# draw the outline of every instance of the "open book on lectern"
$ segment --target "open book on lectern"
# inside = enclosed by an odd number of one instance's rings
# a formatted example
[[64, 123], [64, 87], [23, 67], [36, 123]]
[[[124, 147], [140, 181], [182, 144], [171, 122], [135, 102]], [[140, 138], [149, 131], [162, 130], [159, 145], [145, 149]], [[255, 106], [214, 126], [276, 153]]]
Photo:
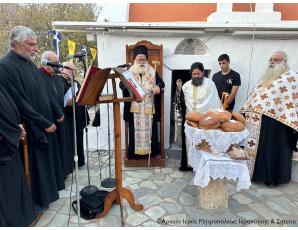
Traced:
[[126, 70], [122, 68], [118, 67], [116, 67], [112, 69], [121, 76], [120, 77], [120, 78], [124, 84], [127, 89], [134, 95], [137, 100], [138, 101], [142, 101], [144, 98], [146, 94], [144, 90], [141, 86], [136, 80], [133, 75], [133, 74], [130, 70]]
[[95, 105], [98, 103], [98, 99], [101, 95], [107, 80], [108, 79], [110, 74], [111, 68], [99, 69], [101, 68], [93, 67], [89, 67], [87, 71], [83, 82], [79, 93], [76, 100], [78, 104], [83, 105]]
[[[102, 92], [107, 80], [115, 76], [115, 74], [110, 74], [111, 68], [102, 69], [95, 67], [89, 67], [87, 71], [79, 93], [76, 100], [78, 104], [83, 105], [96, 105], [99, 101], [99, 97], [102, 96]], [[116, 74], [124, 84], [126, 88], [130, 91], [137, 100], [138, 101], [142, 101], [145, 96], [145, 92], [139, 83], [133, 78], [133, 74], [128, 70], [126, 70], [120, 67], [112, 68]]]

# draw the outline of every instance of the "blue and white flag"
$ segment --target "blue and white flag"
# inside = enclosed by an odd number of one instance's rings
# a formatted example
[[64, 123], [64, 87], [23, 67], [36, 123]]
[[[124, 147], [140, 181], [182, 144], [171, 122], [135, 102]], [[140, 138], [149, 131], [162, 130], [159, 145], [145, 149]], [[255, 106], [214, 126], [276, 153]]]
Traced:
[[48, 33], [49, 36], [53, 36], [53, 40], [52, 43], [56, 53], [59, 58], [59, 41], [62, 40], [62, 33], [60, 32], [55, 31], [57, 30], [49, 30]]

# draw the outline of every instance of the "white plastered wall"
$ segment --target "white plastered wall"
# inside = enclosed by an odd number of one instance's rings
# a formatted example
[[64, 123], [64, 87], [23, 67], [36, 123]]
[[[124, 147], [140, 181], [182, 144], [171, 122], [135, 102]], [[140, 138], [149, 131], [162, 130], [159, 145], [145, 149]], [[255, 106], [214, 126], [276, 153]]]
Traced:
[[[231, 68], [240, 73], [242, 84], [237, 93], [235, 109], [237, 112], [247, 99], [247, 94], [255, 84], [267, 65], [269, 58], [273, 51], [280, 50], [285, 51], [288, 55], [290, 65], [293, 69], [298, 70], [298, 48], [297, 43], [298, 39], [290, 40], [260, 39], [256, 38], [252, 41], [252, 36], [242, 37], [216, 34], [210, 35], [192, 35], [187, 37], [199, 39], [204, 42], [208, 48], [207, 54], [203, 56], [195, 55], [175, 55], [174, 51], [179, 42], [186, 38], [182, 36], [160, 35], [149, 34], [139, 35], [131, 35], [123, 33], [116, 35], [105, 32], [97, 34], [98, 54], [98, 62], [100, 68], [111, 67], [117, 66], [126, 62], [126, 44], [131, 45], [141, 40], [148, 40], [155, 44], [162, 44], [164, 56], [163, 79], [165, 83], [165, 128], [165, 148], [169, 148], [170, 126], [170, 118], [166, 115], [170, 114], [170, 106], [172, 70], [181, 70], [189, 69], [191, 64], [196, 61], [202, 62], [206, 69], [211, 69], [211, 76], [216, 72], [220, 70], [218, 64], [217, 59], [220, 54], [226, 53], [230, 56], [231, 62]], [[122, 146], [124, 146], [124, 127], [122, 121]], [[106, 110], [102, 112], [102, 116], [106, 116]], [[118, 89], [119, 95], [122, 95], [120, 89]], [[112, 111], [112, 105], [110, 105], [110, 111]], [[121, 106], [121, 116], [123, 111]]]

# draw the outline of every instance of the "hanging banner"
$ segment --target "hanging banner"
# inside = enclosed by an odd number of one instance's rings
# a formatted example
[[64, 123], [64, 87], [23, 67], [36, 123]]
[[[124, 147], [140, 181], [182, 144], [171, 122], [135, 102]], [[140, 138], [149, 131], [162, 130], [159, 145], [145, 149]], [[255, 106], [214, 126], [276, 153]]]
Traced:
[[90, 52], [92, 57], [90, 64], [91, 66], [93, 64], [96, 59], [97, 53], [97, 49], [93, 48], [90, 48]]
[[[68, 45], [69, 55], [73, 55], [75, 52], [76, 47], [76, 43], [70, 40], [68, 40]], [[73, 62], [73, 59], [70, 59], [70, 62]]]
[[55, 31], [57, 30], [49, 30], [48, 33], [49, 36], [53, 36], [53, 40], [52, 43], [56, 53], [58, 57], [60, 56], [59, 47], [59, 43], [62, 39], [62, 33], [60, 32]]

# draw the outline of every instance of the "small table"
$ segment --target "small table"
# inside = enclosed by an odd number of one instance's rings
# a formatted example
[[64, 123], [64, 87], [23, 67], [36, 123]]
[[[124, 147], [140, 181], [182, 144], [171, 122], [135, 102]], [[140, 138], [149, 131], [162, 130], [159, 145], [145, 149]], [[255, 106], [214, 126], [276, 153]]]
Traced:
[[[249, 134], [247, 130], [240, 132], [223, 132], [219, 130], [204, 130], [190, 127], [185, 123], [185, 133], [190, 143], [190, 146], [188, 154], [189, 163], [195, 171], [194, 184], [200, 186], [198, 193], [200, 201], [200, 205], [204, 208], [208, 209], [215, 208], [228, 208], [227, 180], [237, 180], [237, 192], [241, 189], [248, 189], [251, 184], [246, 160], [236, 160], [229, 158], [226, 154], [227, 151], [232, 144], [241, 144], [247, 139]], [[195, 148], [197, 144], [201, 143], [202, 140], [205, 140], [209, 143], [212, 154]]]

